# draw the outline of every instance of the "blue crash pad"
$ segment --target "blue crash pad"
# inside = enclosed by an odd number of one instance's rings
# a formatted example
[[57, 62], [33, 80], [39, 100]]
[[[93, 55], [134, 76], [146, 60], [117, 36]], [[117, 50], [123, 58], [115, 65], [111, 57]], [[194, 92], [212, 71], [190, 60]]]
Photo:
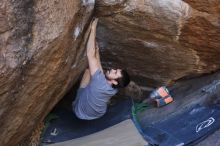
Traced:
[[139, 118], [142, 131], [143, 135], [147, 141], [153, 144], [163, 146], [172, 146], [193, 145], [199, 142], [220, 128], [220, 80], [214, 80], [214, 81], [194, 91], [190, 94], [186, 96], [178, 97], [179, 92], [174, 98], [174, 102], [162, 108], [148, 110], [140, 114]]
[[[188, 96], [178, 98], [174, 95], [174, 102], [162, 108], [157, 108], [147, 109], [138, 116], [138, 121], [134, 120], [138, 130], [141, 131], [142, 136], [149, 142], [154, 145], [165, 146], [171, 146], [192, 145], [203, 139], [220, 128], [220, 106], [219, 102], [220, 96], [220, 81], [218, 81], [199, 89]], [[42, 138], [41, 146], [48, 143], [55, 143], [77, 138], [91, 134], [107, 128], [127, 119], [131, 118], [131, 110], [132, 104], [131, 100], [124, 100], [114, 105], [109, 107], [107, 112], [102, 118], [95, 120], [87, 121], [76, 118], [72, 111], [64, 108], [55, 108], [53, 112], [60, 118], [53, 121], [46, 130]], [[58, 133], [52, 134], [55, 128]]]
[[[94, 120], [86, 121], [88, 120], [81, 120], [76, 117], [72, 111], [61, 107], [55, 109], [52, 113], [59, 117], [50, 123], [43, 136], [41, 146], [45, 145], [44, 144], [61, 142], [84, 136], [97, 132], [114, 125], [120, 123], [120, 122], [130, 118], [131, 116], [131, 108], [130, 108], [132, 104], [130, 100], [126, 100], [122, 102], [120, 102], [112, 106], [108, 109], [106, 114], [102, 117], [98, 119]], [[55, 128], [56, 130], [56, 134], [54, 134]]]
[[162, 120], [158, 122], [152, 123], [146, 123], [142, 128], [145, 138], [153, 144], [159, 145], [162, 146], [170, 146], [179, 145], [177, 146], [185, 145], [189, 145], [194, 143], [204, 138], [212, 133], [217, 129], [220, 128], [220, 106], [206, 107], [199, 105], [195, 105], [195, 106], [189, 109], [187, 109], [183, 112], [179, 114], [174, 115], [170, 115], [170, 117], [166, 117], [166, 120]]

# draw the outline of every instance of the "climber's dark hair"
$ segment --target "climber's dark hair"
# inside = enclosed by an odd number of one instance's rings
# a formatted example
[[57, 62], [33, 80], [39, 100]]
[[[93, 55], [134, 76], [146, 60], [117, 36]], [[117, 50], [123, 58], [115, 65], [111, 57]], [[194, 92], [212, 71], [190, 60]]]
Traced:
[[124, 69], [121, 70], [121, 75], [123, 75], [119, 78], [115, 80], [119, 83], [116, 85], [112, 85], [113, 88], [123, 88], [127, 86], [130, 82], [130, 77], [126, 70]]

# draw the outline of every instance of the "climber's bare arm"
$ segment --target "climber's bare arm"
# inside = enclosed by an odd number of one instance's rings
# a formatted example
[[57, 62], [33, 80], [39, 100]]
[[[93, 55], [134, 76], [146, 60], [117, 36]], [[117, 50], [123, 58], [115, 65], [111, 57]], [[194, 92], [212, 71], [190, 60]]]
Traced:
[[99, 67], [102, 72], [103, 72], [102, 66], [101, 65], [100, 56], [99, 49], [98, 42], [96, 42], [96, 59], [97, 57]]
[[98, 20], [97, 17], [92, 23], [90, 35], [87, 43], [87, 55], [89, 66], [90, 74], [93, 75], [97, 70], [98, 68], [99, 70], [99, 62], [96, 56], [96, 48], [95, 44], [96, 40], [95, 42], [96, 32], [96, 28]]

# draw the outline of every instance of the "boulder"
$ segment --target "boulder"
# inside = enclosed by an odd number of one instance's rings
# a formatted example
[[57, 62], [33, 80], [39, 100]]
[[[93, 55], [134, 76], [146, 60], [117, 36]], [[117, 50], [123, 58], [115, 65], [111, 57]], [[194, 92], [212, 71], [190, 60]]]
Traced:
[[13, 146], [27, 136], [63, 96], [67, 91], [76, 81], [79, 75], [86, 67], [87, 63], [85, 55], [85, 45], [88, 34], [87, 30], [94, 8], [94, 0], [82, 0], [65, 0], [61, 1], [55, 0], [5, 0], [1, 0], [0, 7], [0, 88], [1, 86], [0, 95], [0, 130], [1, 128], [0, 136], [1, 146]]
[[[20, 141], [28, 136], [38, 123], [40, 123], [47, 114], [72, 86], [86, 67], [87, 63], [85, 53], [85, 46], [88, 35], [88, 26], [93, 14], [94, 4], [94, 0], [65, 0], [61, 1], [55, 0], [1, 0], [0, 7], [0, 92], [0, 127], [1, 131], [0, 136], [1, 146], [14, 146]], [[101, 58], [104, 68], [111, 67], [117, 67], [126, 68], [131, 75], [133, 81], [133, 87], [140, 86], [144, 87], [140, 89], [149, 89], [161, 85], [166, 85], [182, 78], [213, 72], [220, 69], [220, 43], [220, 2], [216, 0], [209, 1], [205, 0], [195, 1], [197, 0], [127, 0], [97, 0], [95, 12], [95, 15], [100, 18], [98, 26], [97, 38], [100, 48], [101, 54]], [[141, 92], [138, 87], [137, 93]]]
[[108, 0], [98, 0], [96, 7], [96, 15], [100, 17], [98, 29], [98, 40], [101, 50], [101, 57], [104, 67], [119, 67], [126, 68], [132, 76], [133, 80], [140, 85], [144, 86], [153, 87], [170, 84], [174, 81], [182, 78], [196, 76], [201, 74], [208, 73], [218, 70], [220, 67], [220, 62], [219, 58], [220, 54], [220, 14], [220, 0], [214, 0], [210, 1], [204, 0], [199, 1], [193, 0], [171, 0], [116, 0], [112, 1]]

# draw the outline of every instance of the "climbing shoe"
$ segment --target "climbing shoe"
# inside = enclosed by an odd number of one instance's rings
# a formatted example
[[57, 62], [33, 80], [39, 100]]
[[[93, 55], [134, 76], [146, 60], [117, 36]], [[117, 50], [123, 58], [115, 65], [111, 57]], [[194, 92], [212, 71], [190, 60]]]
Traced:
[[169, 93], [168, 89], [164, 86], [163, 86], [161, 87], [160, 87], [155, 90], [150, 94], [150, 98], [154, 101], [157, 107], [160, 107], [168, 104], [172, 102], [173, 100], [173, 99]]

